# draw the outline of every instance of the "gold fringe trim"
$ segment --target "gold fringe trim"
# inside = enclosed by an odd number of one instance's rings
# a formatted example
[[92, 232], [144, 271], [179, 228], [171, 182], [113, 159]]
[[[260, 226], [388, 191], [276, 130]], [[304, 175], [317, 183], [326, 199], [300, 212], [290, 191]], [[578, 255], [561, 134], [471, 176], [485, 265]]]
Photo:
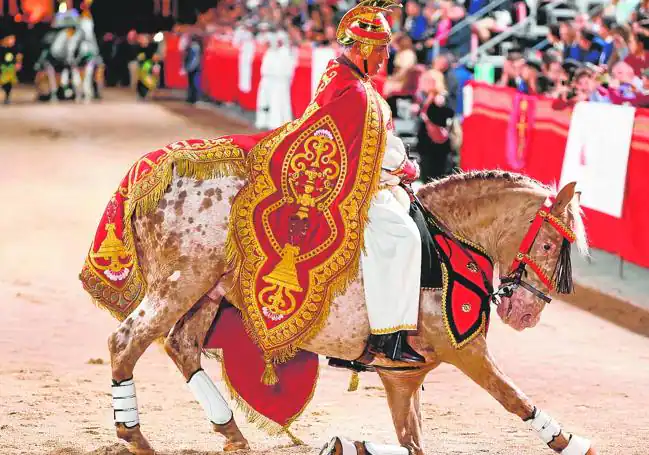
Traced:
[[400, 331], [417, 330], [417, 324], [403, 324], [398, 326], [382, 329], [372, 329], [371, 332], [372, 335], [384, 335], [394, 333]]
[[359, 377], [359, 373], [357, 371], [353, 371], [351, 376], [350, 381], [348, 388], [348, 392], [354, 392], [358, 390], [359, 382], [360, 381]]
[[313, 399], [319, 378], [320, 366], [318, 365], [314, 386], [302, 409], [291, 418], [286, 425], [283, 426], [271, 420], [252, 408], [237, 392], [231, 383], [226, 371], [224, 363], [221, 361], [222, 377], [231, 398], [235, 403], [238, 410], [244, 413], [248, 422], [257, 426], [260, 430], [264, 431], [271, 436], [278, 436], [284, 433], [290, 438], [294, 445], [304, 445], [304, 443], [289, 430], [290, 426], [301, 416]]

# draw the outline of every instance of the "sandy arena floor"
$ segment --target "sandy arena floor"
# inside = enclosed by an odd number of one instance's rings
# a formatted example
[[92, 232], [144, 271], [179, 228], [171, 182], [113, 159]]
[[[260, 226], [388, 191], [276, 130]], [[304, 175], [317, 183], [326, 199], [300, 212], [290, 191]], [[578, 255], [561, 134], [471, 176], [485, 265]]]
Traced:
[[[99, 218], [110, 195], [132, 162], [145, 152], [180, 138], [213, 136], [242, 130], [215, 114], [196, 111], [189, 120], [159, 105], [138, 103], [124, 93], [110, 93], [100, 105], [30, 104], [31, 92], [19, 92], [20, 105], [0, 106], [0, 188], [3, 200], [0, 222], [0, 323], [0, 455], [72, 454], [121, 455], [127, 453], [114, 436], [110, 395], [110, 376], [106, 338], [117, 322], [93, 305], [76, 280]], [[550, 306], [538, 327], [519, 335], [495, 320], [488, 338], [503, 368], [538, 405], [552, 414], [569, 430], [593, 438], [601, 454], [646, 455], [649, 451], [649, 339], [628, 332], [559, 301]], [[494, 399], [451, 367], [442, 366], [428, 377], [423, 397], [427, 454], [500, 455], [551, 454], [548, 450], [519, 419], [507, 413]], [[271, 438], [244, 422], [240, 413], [238, 419], [256, 454], [315, 454], [332, 434], [390, 444], [396, 442], [382, 387], [376, 376], [364, 375], [357, 393], [346, 392], [349, 374], [324, 367], [315, 399], [292, 428], [309, 446], [292, 448], [287, 437]], [[220, 454], [221, 444], [172, 363], [158, 347], [150, 348], [135, 369], [143, 432], [161, 454]], [[206, 370], [217, 377], [219, 368], [213, 359], [204, 361]]]

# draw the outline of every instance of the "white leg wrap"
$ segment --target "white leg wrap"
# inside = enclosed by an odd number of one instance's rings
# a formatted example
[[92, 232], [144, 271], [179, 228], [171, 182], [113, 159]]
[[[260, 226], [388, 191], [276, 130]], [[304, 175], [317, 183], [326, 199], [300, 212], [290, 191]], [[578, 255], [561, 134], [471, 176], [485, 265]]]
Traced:
[[389, 445], [383, 445], [375, 444], [368, 442], [364, 443], [365, 448], [369, 454], [374, 455], [409, 455], [409, 449], [401, 446]]
[[567, 446], [561, 453], [561, 455], [586, 455], [591, 445], [589, 440], [579, 436], [573, 434], [570, 438], [569, 442]]
[[115, 423], [119, 423], [124, 424], [127, 428], [131, 428], [139, 424], [139, 419], [136, 395], [134, 383], [133, 379], [129, 379], [112, 386], [112, 398]]
[[229, 422], [232, 418], [233, 414], [227, 403], [212, 381], [204, 371], [200, 369], [190, 377], [188, 385], [194, 396], [199, 403], [203, 408], [209, 420], [213, 423], [218, 425], [222, 425]]
[[341, 455], [357, 455], [358, 453], [356, 447], [353, 443], [342, 437], [334, 437], [321, 450], [319, 455], [336, 455], [336, 442], [339, 441], [342, 447], [342, 451]]
[[544, 443], [549, 444], [555, 437], [559, 435], [561, 431], [561, 427], [552, 417], [543, 411], [536, 409], [533, 419], [529, 421], [532, 428], [539, 436]]

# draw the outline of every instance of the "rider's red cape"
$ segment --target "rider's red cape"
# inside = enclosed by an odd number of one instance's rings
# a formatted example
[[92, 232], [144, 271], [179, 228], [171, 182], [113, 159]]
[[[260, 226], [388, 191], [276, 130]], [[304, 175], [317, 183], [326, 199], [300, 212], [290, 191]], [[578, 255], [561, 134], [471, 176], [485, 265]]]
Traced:
[[248, 183], [236, 197], [233, 204], [227, 249], [229, 262], [235, 267], [235, 285], [227, 298], [242, 311], [246, 329], [265, 354], [268, 367], [264, 382], [275, 383], [270, 362], [282, 362], [292, 357], [301, 343], [314, 336], [325, 323], [331, 300], [345, 291], [346, 287], [357, 275], [369, 203], [377, 189], [385, 142], [385, 135], [389, 109], [368, 80], [363, 79], [348, 66], [334, 61], [330, 64], [319, 85], [314, 100], [302, 117], [274, 131], [260, 141], [248, 154]]

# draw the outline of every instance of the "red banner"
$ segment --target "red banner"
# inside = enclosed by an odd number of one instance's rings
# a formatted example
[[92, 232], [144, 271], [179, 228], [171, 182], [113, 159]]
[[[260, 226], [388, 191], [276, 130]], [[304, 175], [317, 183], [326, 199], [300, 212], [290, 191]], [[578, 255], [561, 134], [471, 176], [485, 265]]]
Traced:
[[[526, 174], [546, 184], [557, 184], [560, 178], [570, 122], [571, 110], [553, 110], [551, 99], [521, 95], [512, 89], [473, 83], [473, 102], [472, 113], [464, 120], [464, 142], [461, 154], [461, 167], [466, 170], [498, 168]], [[624, 259], [649, 268], [649, 211], [646, 203], [649, 193], [649, 181], [645, 174], [649, 166], [649, 110], [638, 109], [636, 115], [629, 160], [623, 212], [620, 219], [589, 209], [584, 209], [586, 216], [586, 226], [592, 246], [619, 255]]]

